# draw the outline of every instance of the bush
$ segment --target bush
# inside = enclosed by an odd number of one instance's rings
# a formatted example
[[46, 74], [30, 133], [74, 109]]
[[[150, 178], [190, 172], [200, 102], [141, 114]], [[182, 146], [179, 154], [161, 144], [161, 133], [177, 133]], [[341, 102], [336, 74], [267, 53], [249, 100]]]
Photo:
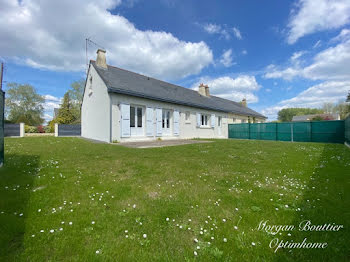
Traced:
[[44, 126], [44, 129], [45, 133], [54, 133], [51, 131], [51, 127], [49, 126]]
[[45, 133], [44, 129], [42, 125], [41, 125], [37, 127], [38, 133]]
[[37, 127], [33, 126], [31, 126], [25, 125], [25, 133], [38, 133], [38, 131]]

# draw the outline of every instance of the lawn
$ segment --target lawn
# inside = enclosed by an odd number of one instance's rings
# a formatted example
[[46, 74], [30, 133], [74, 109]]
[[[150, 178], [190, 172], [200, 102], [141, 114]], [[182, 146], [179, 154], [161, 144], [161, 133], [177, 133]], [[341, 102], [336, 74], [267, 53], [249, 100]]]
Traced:
[[[30, 138], [5, 138], [5, 167], [0, 170], [0, 261], [213, 261], [348, 261], [350, 254], [350, 193], [350, 149], [340, 144], [275, 142], [270, 141], [216, 140], [212, 143], [145, 149], [133, 149], [115, 145], [94, 143], [77, 138], [32, 137]], [[325, 249], [278, 249], [269, 247], [270, 240], [302, 242], [305, 237], [309, 243], [328, 243]], [[298, 231], [298, 224], [304, 220], [310, 220], [314, 226], [327, 223], [345, 226], [337, 232]], [[258, 229], [260, 221], [267, 221], [266, 225], [295, 225], [295, 229], [272, 234]]]

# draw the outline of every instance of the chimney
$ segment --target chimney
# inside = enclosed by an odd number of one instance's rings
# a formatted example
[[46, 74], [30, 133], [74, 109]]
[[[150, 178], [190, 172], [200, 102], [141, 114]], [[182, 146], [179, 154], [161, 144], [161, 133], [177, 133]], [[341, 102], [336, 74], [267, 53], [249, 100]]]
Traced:
[[96, 65], [102, 68], [107, 69], [106, 58], [105, 54], [106, 52], [106, 51], [102, 49], [98, 49], [97, 52], [97, 54]]
[[241, 104], [245, 107], [247, 107], [247, 103], [246, 98], [243, 98], [241, 102]]
[[209, 97], [210, 95], [209, 91], [209, 87], [208, 85], [204, 85], [202, 82], [199, 86], [199, 87], [198, 91], [200, 95], [207, 96]]

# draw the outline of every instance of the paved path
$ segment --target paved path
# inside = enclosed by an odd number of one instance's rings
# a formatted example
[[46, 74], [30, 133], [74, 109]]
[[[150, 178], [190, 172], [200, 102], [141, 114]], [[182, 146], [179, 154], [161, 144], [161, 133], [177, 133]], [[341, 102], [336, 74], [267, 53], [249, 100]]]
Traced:
[[181, 140], [170, 140], [150, 141], [130, 142], [124, 142], [117, 144], [119, 145], [132, 148], [152, 148], [157, 147], [176, 146], [189, 144], [204, 143], [209, 143], [214, 141], [198, 140], [187, 140], [183, 139]]

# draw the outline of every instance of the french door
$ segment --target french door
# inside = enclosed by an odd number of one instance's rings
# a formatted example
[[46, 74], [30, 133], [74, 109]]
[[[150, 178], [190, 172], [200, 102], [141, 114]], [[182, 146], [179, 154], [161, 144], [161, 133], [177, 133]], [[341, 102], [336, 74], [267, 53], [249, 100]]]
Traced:
[[143, 118], [144, 112], [143, 107], [135, 106], [130, 106], [130, 129], [131, 136], [143, 136], [144, 134], [144, 120], [143, 122], [144, 116]]
[[170, 122], [170, 110], [164, 110], [163, 108], [162, 113], [162, 134], [165, 135], [171, 135]]

